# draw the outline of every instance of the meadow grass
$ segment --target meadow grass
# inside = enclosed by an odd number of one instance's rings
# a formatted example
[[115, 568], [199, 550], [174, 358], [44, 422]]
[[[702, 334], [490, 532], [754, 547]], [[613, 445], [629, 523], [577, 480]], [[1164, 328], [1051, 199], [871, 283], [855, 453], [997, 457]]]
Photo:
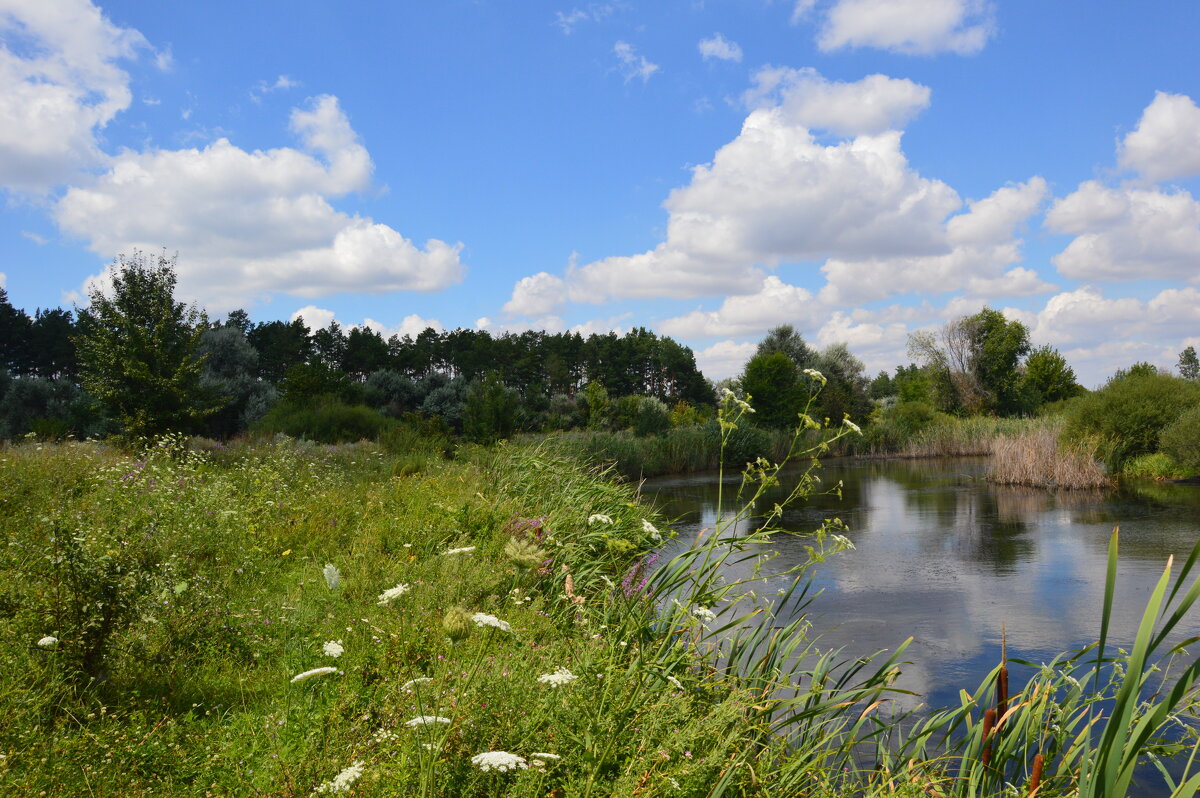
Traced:
[[[654, 551], [669, 531], [630, 487], [545, 445], [460, 449], [455, 460], [427, 459], [415, 474], [397, 466], [404, 454], [369, 444], [317, 446], [279, 438], [198, 453], [172, 437], [129, 454], [97, 443], [25, 444], [0, 451], [5, 545], [0, 560], [0, 624], [7, 640], [0, 677], [0, 795], [46, 795], [675, 796], [1028, 795], [1034, 751], [1046, 760], [1039, 795], [1118, 795], [1133, 762], [1174, 752], [1180, 742], [1163, 740], [1162, 728], [1181, 723], [1198, 675], [1194, 664], [1156, 696], [1143, 689], [1164, 640], [1200, 592], [1185, 584], [1197, 557], [1189, 559], [1173, 587], [1157, 589], [1131, 655], [1100, 649], [1047, 665], [1046, 682], [1013, 689], [990, 764], [982, 760], [982, 714], [995, 688], [990, 680], [950, 709], [917, 722], [887, 712], [905, 648], [849, 662], [815, 648], [806, 616], [812, 567], [849, 546], [834, 522], [809, 535], [808, 560], [790, 570], [780, 595], [765, 596], [758, 576], [729, 579], [728, 563], [763, 561], [785, 504], [753, 509], [790, 459], [806, 465], [788, 486], [795, 501], [814, 490], [816, 460], [853, 431], [842, 426], [811, 446], [798, 436], [779, 463], [753, 462], [723, 523], [662, 564]], [[747, 409], [729, 397], [718, 421], [722, 445], [735, 437]], [[1081, 694], [1065, 688], [1088, 680], [1090, 662], [1109, 676]]]

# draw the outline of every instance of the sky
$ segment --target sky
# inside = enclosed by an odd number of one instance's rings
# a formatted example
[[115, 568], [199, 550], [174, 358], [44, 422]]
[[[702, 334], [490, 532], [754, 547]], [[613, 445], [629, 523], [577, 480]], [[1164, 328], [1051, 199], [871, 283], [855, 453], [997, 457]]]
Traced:
[[814, 347], [845, 342], [873, 374], [908, 362], [907, 335], [992, 306], [1028, 326], [1033, 344], [1057, 347], [1089, 388], [1138, 360], [1172, 368], [1184, 346], [1200, 346], [1200, 6], [1191, 0], [1011, 2], [980, 0], [767, 0], [319, 2], [0, 0], [0, 283], [18, 308], [83, 306], [119, 253], [177, 254], [178, 296], [217, 317], [241, 307], [256, 321], [295, 318], [414, 335], [426, 327], [601, 332], [644, 327], [693, 347], [702, 371], [715, 380], [736, 374], [769, 328], [792, 323]]

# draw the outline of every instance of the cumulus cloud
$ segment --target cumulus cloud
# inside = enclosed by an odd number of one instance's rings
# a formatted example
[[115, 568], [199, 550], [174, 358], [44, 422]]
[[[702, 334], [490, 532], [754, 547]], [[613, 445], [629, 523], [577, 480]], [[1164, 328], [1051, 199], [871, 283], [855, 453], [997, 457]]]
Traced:
[[870, 371], [887, 368], [896, 363], [903, 362], [909, 331], [908, 325], [900, 321], [887, 323], [867, 321], [856, 322], [849, 314], [842, 311], [835, 311], [826, 323], [818, 330], [815, 341], [818, 346], [823, 347], [838, 343], [845, 343], [850, 351], [862, 360]]
[[709, 38], [703, 39], [698, 43], [698, 48], [704, 60], [716, 59], [720, 60], [738, 62], [742, 61], [743, 53], [741, 47], [735, 42], [728, 41], [718, 32]]
[[876, 73], [854, 82], [829, 81], [812, 68], [766, 67], [754, 74], [752, 87], [742, 95], [743, 103], [751, 109], [778, 106], [790, 122], [812, 130], [825, 130], [841, 136], [872, 134], [899, 129], [929, 105], [931, 93], [929, 88], [906, 79], [897, 79]]
[[1130, 297], [1108, 299], [1092, 286], [1085, 286], [1079, 289], [1054, 295], [1037, 315], [1032, 330], [1033, 337], [1060, 346], [1075, 345], [1091, 349], [1110, 339], [1116, 340], [1150, 342], [1179, 338], [1195, 330], [1200, 323], [1200, 291], [1192, 287], [1167, 289], [1146, 301]]
[[302, 147], [247, 151], [222, 138], [201, 149], [125, 151], [111, 159], [111, 168], [88, 184], [69, 189], [56, 206], [56, 220], [63, 230], [84, 240], [93, 251], [106, 258], [135, 249], [154, 250], [165, 244], [181, 253], [178, 264], [180, 292], [218, 311], [275, 292], [313, 298], [340, 291], [380, 293], [400, 290], [435, 291], [460, 280], [464, 270], [459, 258], [461, 246], [432, 238], [420, 248], [387, 225], [334, 210], [329, 200], [369, 187], [373, 163], [335, 98], [326, 94], [293, 111], [290, 124]]
[[523, 278], [515, 285], [511, 299], [501, 309], [506, 313], [523, 316], [541, 316], [550, 314], [557, 310], [567, 298], [567, 290], [565, 282], [560, 278], [544, 272]]
[[[439, 320], [423, 318], [417, 314], [410, 314], [402, 319], [400, 323], [391, 327], [368, 317], [360, 324], [349, 324], [339, 321], [339, 325], [346, 330], [357, 328], [369, 329], [387, 339], [394, 335], [401, 337], [407, 335], [414, 338], [428, 327], [438, 331], [443, 329]], [[330, 324], [336, 320], [334, 311], [317, 307], [312, 304], [299, 309], [290, 315], [290, 320], [301, 319], [311, 331], [327, 328]]]
[[637, 53], [632, 45], [623, 41], [618, 41], [614, 46], [613, 51], [618, 61], [619, 70], [627, 83], [636, 78], [640, 78], [645, 83], [660, 67]]
[[1153, 182], [1185, 178], [1200, 175], [1200, 109], [1190, 97], [1158, 91], [1152, 102], [1143, 112], [1136, 129], [1127, 135], [1119, 145], [1118, 162], [1121, 167], [1137, 171], [1146, 179]]
[[293, 312], [289, 318], [290, 322], [301, 319], [308, 328], [313, 331], [327, 328], [335, 319], [335, 313], [331, 310], [319, 308], [313, 305], [308, 305]]
[[663, 334], [676, 337], [693, 338], [728, 336], [741, 336], [763, 333], [775, 326], [794, 323], [798, 320], [810, 317], [815, 311], [812, 294], [803, 288], [785, 284], [777, 276], [769, 276], [764, 279], [760, 290], [753, 294], [728, 297], [716, 311], [707, 312], [699, 310], [661, 322], [657, 327]]
[[96, 142], [96, 133], [130, 105], [129, 75], [117, 65], [152, 49], [139, 31], [115, 26], [88, 0], [66, 0], [50, 3], [31, 0], [7, 0], [0, 9], [0, 186], [21, 191], [40, 193], [66, 181], [79, 170], [106, 162]]
[[1046, 225], [1055, 232], [1072, 234], [1076, 237], [1052, 261], [1063, 275], [1082, 280], [1178, 279], [1200, 284], [1200, 204], [1186, 190], [1168, 191], [1129, 187], [1109, 188], [1096, 181], [1087, 181], [1070, 195], [1057, 201], [1046, 215]]
[[827, 52], [843, 48], [871, 47], [909, 55], [931, 55], [948, 51], [966, 56], [981, 51], [995, 30], [990, 3], [980, 0], [838, 0], [827, 14], [818, 38], [819, 49]]
[[757, 347], [755, 343], [740, 343], [727, 339], [695, 352], [696, 365], [704, 375], [714, 381], [738, 375], [746, 363], [754, 354]]

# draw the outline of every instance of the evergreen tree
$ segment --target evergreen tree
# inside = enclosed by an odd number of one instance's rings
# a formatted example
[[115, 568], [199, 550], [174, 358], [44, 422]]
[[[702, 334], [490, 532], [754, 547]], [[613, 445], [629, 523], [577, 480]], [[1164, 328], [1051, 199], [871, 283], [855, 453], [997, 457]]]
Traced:
[[1200, 358], [1198, 358], [1195, 347], [1190, 345], [1179, 354], [1178, 367], [1179, 373], [1182, 378], [1190, 380], [1196, 380], [1200, 379]]

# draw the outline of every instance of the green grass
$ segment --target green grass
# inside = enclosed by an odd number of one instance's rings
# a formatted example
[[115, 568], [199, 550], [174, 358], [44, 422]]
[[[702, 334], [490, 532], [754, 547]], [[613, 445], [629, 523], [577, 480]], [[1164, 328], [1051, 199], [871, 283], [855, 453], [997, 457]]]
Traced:
[[[662, 796], [1007, 795], [1004, 781], [1025, 788], [1032, 751], [1048, 755], [1045, 796], [1074, 793], [1076, 783], [1120, 786], [1132, 761], [1171, 752], [1158, 733], [1187, 710], [1197, 676], [1192, 665], [1177, 689], [1145, 698], [1144, 685], [1169, 630], [1200, 592], [1185, 585], [1195, 554], [1172, 589], [1155, 591], [1133, 654], [1114, 656], [1109, 648], [1050, 664], [1045, 687], [1014, 688], [1014, 714], [991, 770], [979, 766], [979, 716], [990, 695], [988, 683], [911, 732], [886, 710], [904, 650], [850, 663], [813, 647], [806, 615], [775, 616], [776, 607], [808, 605], [811, 567], [849, 545], [832, 523], [809, 536], [809, 560], [793, 569], [783, 596], [760, 597], [757, 579], [726, 580], [728, 562], [760, 562], [783, 509], [774, 507], [744, 534], [725, 524], [665, 563], [650, 564], [648, 553], [668, 531], [631, 488], [544, 445], [461, 448], [452, 462], [424, 451], [419, 472], [406, 470], [407, 444], [306, 444], [280, 438], [196, 453], [174, 438], [133, 454], [98, 444], [21, 445], [0, 451], [4, 545], [0, 552], [0, 630], [9, 644], [0, 651], [0, 795], [311, 795], [352, 766], [362, 769], [349, 794], [360, 796]], [[738, 519], [783, 472], [761, 462], [748, 471]], [[1105, 680], [1082, 697], [1064, 690], [1070, 676], [1087, 687], [1092, 663], [1123, 663], [1127, 677]], [[794, 500], [811, 492], [821, 444], [791, 448], [787, 456], [810, 465], [792, 486]], [[511, 772], [483, 771], [471, 759], [490, 750], [520, 755], [528, 766]], [[1101, 719], [1080, 725], [1078, 712], [1113, 705], [1123, 732]], [[718, 434], [727, 445], [742, 418], [735, 403], [723, 409]], [[1030, 714], [1035, 706], [1065, 719], [1056, 731]], [[294, 684], [294, 676], [323, 666], [337, 669]], [[504, 629], [469, 621], [476, 612], [495, 617]], [[322, 652], [327, 641], [345, 648], [337, 659]], [[327, 563], [341, 572], [335, 588], [326, 581]], [[401, 595], [381, 604], [382, 593], [401, 585]]]

